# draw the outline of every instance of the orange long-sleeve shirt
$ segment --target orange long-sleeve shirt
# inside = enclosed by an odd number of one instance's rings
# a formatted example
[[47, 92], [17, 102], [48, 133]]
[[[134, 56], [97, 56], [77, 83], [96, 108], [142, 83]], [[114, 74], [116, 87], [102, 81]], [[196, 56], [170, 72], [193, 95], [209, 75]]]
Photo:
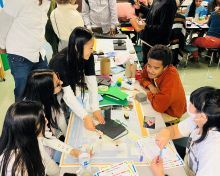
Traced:
[[140, 83], [144, 88], [146, 88], [151, 84], [158, 87], [159, 89], [159, 93], [155, 94], [154, 94], [149, 91], [147, 95], [148, 98], [151, 103], [153, 108], [158, 112], [162, 113], [166, 113], [174, 117], [178, 117], [180, 118], [186, 111], [186, 99], [184, 90], [178, 73], [175, 67], [171, 65], [166, 69], [165, 69], [163, 73], [155, 80], [156, 84], [153, 80], [148, 77], [147, 70], [147, 66], [144, 67], [143, 71], [141, 76]]

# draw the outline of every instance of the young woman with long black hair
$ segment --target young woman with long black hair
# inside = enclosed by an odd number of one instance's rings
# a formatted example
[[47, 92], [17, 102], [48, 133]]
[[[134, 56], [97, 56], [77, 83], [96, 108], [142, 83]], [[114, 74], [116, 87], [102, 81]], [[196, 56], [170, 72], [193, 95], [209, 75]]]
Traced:
[[[80, 101], [84, 100], [85, 96], [86, 86], [88, 89], [90, 109], [92, 111], [93, 115], [98, 121], [100, 123], [105, 123], [104, 119], [99, 108], [97, 83], [95, 73], [94, 58], [92, 54], [93, 50], [94, 39], [91, 32], [85, 28], [81, 27], [76, 27], [73, 31], [70, 36], [68, 46], [69, 47], [64, 49], [53, 58], [50, 62], [49, 67], [55, 71], [59, 73], [60, 77], [63, 82], [62, 88], [63, 90], [63, 98], [65, 102], [76, 115], [84, 120], [84, 124], [86, 128], [91, 130], [95, 130], [95, 128], [92, 119], [89, 114], [85, 109]], [[78, 101], [77, 97], [80, 99]]]
[[207, 9], [202, 5], [202, 1], [204, 0], [193, 0], [190, 6], [187, 7], [187, 10], [186, 17], [190, 17], [186, 19], [188, 19], [195, 18], [197, 13], [198, 18], [199, 17], [205, 15], [207, 15]]
[[44, 106], [45, 115], [48, 121], [48, 126], [52, 132], [55, 137], [59, 138], [66, 135], [67, 125], [63, 110], [62, 111], [59, 101], [58, 103], [59, 94], [61, 93], [62, 85], [63, 83], [53, 71], [48, 69], [42, 69], [40, 70], [35, 70], [30, 73], [28, 77], [26, 86], [24, 94], [25, 99], [28, 100], [37, 101], [41, 102]]
[[[156, 142], [161, 149], [170, 141], [168, 140], [184, 137], [189, 137], [188, 144], [186, 150], [185, 162], [187, 175], [192, 176], [216, 175], [220, 175], [219, 159], [220, 157], [220, 89], [216, 89], [211, 87], [201, 87], [191, 93], [190, 100], [189, 111], [190, 117], [176, 125], [168, 127], [160, 131], [156, 138]], [[157, 157], [153, 161], [151, 167], [155, 176], [162, 176], [164, 175], [163, 171], [162, 160]]]
[[45, 122], [46, 124], [42, 106], [38, 103], [34, 102], [19, 102], [21, 103], [16, 103], [10, 106], [7, 112], [4, 123], [3, 128], [2, 134], [0, 140], [0, 175], [3, 176], [11, 175], [22, 176], [32, 175], [33, 176], [45, 176], [45, 169], [40, 152], [38, 145], [38, 141], [37, 136], [44, 134]]
[[79, 155], [80, 151], [62, 142], [51, 135], [51, 133], [44, 131], [47, 123], [44, 113], [43, 105], [41, 103], [32, 101], [21, 101], [10, 106], [7, 112], [4, 123], [3, 128], [2, 134], [0, 140], [0, 175], [3, 176], [11, 175], [22, 176], [42, 176], [46, 175], [55, 176], [59, 176], [60, 169], [56, 163], [52, 160], [47, 152], [45, 147], [53, 145], [54, 148], [61, 151], [76, 157]]

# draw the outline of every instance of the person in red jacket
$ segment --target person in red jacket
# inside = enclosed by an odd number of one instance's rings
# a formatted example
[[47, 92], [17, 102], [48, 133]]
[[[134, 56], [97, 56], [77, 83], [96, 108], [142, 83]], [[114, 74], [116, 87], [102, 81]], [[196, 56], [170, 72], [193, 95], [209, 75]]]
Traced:
[[147, 92], [147, 96], [153, 107], [156, 111], [161, 113], [165, 113], [171, 116], [180, 118], [186, 111], [186, 99], [184, 90], [178, 73], [176, 68], [172, 64], [172, 56], [171, 52], [167, 46], [161, 45], [156, 45], [149, 51], [148, 56], [148, 62], [144, 67], [143, 71], [141, 75], [140, 83], [144, 88], [148, 90]]

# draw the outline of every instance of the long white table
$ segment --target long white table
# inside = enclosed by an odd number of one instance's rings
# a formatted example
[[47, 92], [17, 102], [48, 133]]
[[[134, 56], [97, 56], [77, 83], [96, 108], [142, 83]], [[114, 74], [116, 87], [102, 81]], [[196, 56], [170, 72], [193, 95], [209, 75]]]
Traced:
[[[98, 134], [95, 132], [91, 132], [85, 129], [82, 122], [79, 118], [72, 115], [69, 122], [67, 131], [66, 140], [65, 142], [75, 147], [79, 147], [81, 144], [90, 143], [88, 144], [95, 143], [95, 152], [94, 156], [91, 161], [93, 169], [96, 170], [110, 164], [119, 162], [129, 159], [135, 161], [138, 171], [140, 176], [152, 176], [150, 168], [144, 163], [138, 162], [139, 156], [138, 149], [131, 143], [128, 135], [114, 142], [104, 137], [100, 140]], [[129, 120], [125, 120], [123, 116], [113, 117], [118, 119], [122, 122], [127, 126], [128, 130], [131, 130], [140, 136], [152, 134], [158, 132], [161, 128], [165, 127], [165, 124], [160, 113], [156, 112], [152, 107], [150, 102], [138, 105], [136, 101], [135, 107], [138, 112], [142, 114], [141, 116], [132, 114]], [[79, 167], [77, 160], [63, 154], [60, 161], [61, 173], [62, 174], [66, 172], [72, 173], [76, 173]], [[109, 52], [113, 51], [113, 44], [112, 40], [108, 39], [98, 39], [96, 45], [96, 50], [101, 50], [104, 52]], [[154, 116], [156, 120], [156, 126], [154, 130], [147, 131], [140, 122], [143, 122], [143, 115], [150, 116]], [[178, 172], [178, 176], [186, 176], [185, 172], [183, 167], [179, 167], [164, 171], [171, 176], [176, 176]], [[131, 50], [135, 50], [134, 49], [133, 45], [129, 39], [126, 40], [127, 50], [125, 51], [119, 51], [119, 53], [124, 54], [129, 54]], [[137, 83], [135, 87], [142, 91], [141, 87]], [[130, 95], [134, 93], [130, 91]], [[108, 149], [111, 148], [111, 150]]]
[[[191, 5], [192, 1], [193, 0], [184, 0], [180, 6], [183, 7], [187, 7], [187, 6]], [[208, 2], [207, 1], [203, 1], [201, 5], [205, 6], [206, 8], [208, 6]]]

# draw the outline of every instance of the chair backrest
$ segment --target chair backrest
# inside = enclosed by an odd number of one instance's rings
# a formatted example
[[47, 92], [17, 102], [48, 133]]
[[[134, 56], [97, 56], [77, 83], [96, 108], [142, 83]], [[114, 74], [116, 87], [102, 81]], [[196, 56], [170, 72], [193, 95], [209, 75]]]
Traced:
[[186, 32], [185, 21], [185, 19], [186, 21], [185, 16], [182, 15], [177, 13], [175, 17], [174, 22], [172, 28], [172, 32], [170, 40], [171, 42], [171, 49], [178, 47], [173, 46], [172, 47], [173, 43], [172, 45], [172, 40], [177, 40], [178, 38], [178, 43], [174, 43], [174, 45], [178, 44], [178, 46], [180, 49], [183, 49], [185, 45], [185, 38]]

